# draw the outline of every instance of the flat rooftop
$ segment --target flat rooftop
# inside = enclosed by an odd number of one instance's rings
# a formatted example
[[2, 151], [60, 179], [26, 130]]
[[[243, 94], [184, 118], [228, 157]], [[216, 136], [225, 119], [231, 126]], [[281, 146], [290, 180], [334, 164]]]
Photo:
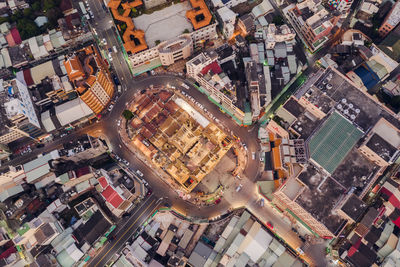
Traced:
[[377, 134], [373, 134], [365, 145], [386, 161], [389, 162], [394, 155], [397, 151], [397, 148], [396, 148], [391, 144], [385, 140], [380, 136]]
[[346, 190], [333, 179], [320, 172], [318, 169], [311, 165], [310, 165], [299, 175], [298, 179], [307, 185], [299, 196], [294, 200], [315, 218], [322, 223], [333, 233], [338, 233], [347, 221], [343, 219], [333, 211], [333, 209], [340, 199], [340, 197]]
[[313, 136], [309, 142], [310, 157], [318, 164], [326, 170], [327, 172], [332, 173], [342, 161], [356, 143], [363, 135], [361, 131], [337, 112], [333, 112], [318, 131]]
[[368, 205], [356, 196], [355, 195], [351, 195], [344, 205], [342, 206], [341, 210], [345, 213], [351, 218], [355, 221], [359, 221], [357, 220], [363, 215], [366, 210], [368, 206]]
[[158, 11], [156, 11], [150, 14], [144, 14], [133, 19], [135, 26], [139, 29], [143, 30], [145, 34], [146, 43], [151, 47], [156, 46], [156, 41], [164, 41], [172, 39], [182, 34], [186, 30], [192, 33], [193, 29], [192, 24], [189, 22], [185, 15], [187, 11], [191, 9], [190, 3], [187, 1], [181, 3], [175, 4]]
[[374, 100], [371, 96], [355, 87], [348, 79], [335, 69], [328, 68], [320, 78], [307, 90], [303, 96], [313, 104], [318, 107], [322, 107], [321, 110], [325, 112], [334, 108], [345, 117], [351, 121], [365, 132], [375, 125], [382, 116], [396, 127], [400, 129], [400, 121], [395, 118], [391, 112]]

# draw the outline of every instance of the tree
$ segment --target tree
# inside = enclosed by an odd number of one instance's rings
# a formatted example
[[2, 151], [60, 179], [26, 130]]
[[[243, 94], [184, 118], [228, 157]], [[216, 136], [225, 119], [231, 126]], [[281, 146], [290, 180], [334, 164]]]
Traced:
[[18, 20], [17, 24], [18, 32], [19, 30], [22, 39], [24, 40], [37, 35], [41, 33], [40, 32], [38, 26], [31, 20], [25, 18]]
[[161, 41], [159, 40], [155, 40], [155, 45], [157, 45], [161, 43]]
[[40, 1], [37, 1], [33, 3], [31, 7], [32, 7], [33, 11], [37, 12], [41, 10], [41, 5]]
[[30, 8], [26, 8], [23, 10], [23, 14], [25, 18], [32, 18], [33, 14], [32, 9]]
[[130, 120], [134, 117], [134, 113], [133, 115], [132, 111], [128, 110], [124, 110], [122, 114], [123, 115], [125, 119], [129, 121]]
[[56, 2], [57, 1], [51, 0], [44, 0], [43, 3], [43, 11], [46, 12], [51, 9], [55, 7], [56, 5], [55, 1]]
[[63, 15], [61, 9], [59, 7], [55, 7], [50, 9], [46, 12], [46, 17], [47, 17], [51, 28], [56, 28], [58, 25], [58, 19], [62, 17]]
[[186, 34], [190, 32], [189, 29], [185, 29], [183, 32], [183, 34]]

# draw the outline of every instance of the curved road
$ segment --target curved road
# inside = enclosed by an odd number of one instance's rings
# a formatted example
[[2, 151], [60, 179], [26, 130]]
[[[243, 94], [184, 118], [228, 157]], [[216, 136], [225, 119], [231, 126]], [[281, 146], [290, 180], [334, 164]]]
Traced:
[[[258, 152], [257, 130], [255, 126], [251, 127], [241, 127], [228, 116], [220, 112], [218, 107], [209, 101], [206, 96], [198, 91], [194, 86], [189, 84], [190, 89], [188, 90], [180, 86], [185, 80], [178, 76], [170, 75], [158, 75], [131, 82], [130, 88], [121, 95], [116, 102], [112, 111], [99, 122], [87, 128], [87, 133], [96, 135], [101, 134], [106, 136], [113, 152], [124, 158], [130, 162], [130, 167], [134, 169], [138, 169], [142, 171], [145, 179], [149, 184], [155, 194], [161, 197], [168, 197], [170, 202], [180, 211], [186, 215], [192, 217], [207, 218], [216, 216], [222, 214], [232, 207], [232, 203], [224, 199], [217, 205], [210, 207], [198, 207], [177, 197], [177, 194], [166, 183], [160, 183], [161, 180], [153, 170], [140, 160], [122, 143], [117, 130], [117, 122], [120, 118], [126, 104], [133, 99], [134, 95], [147, 88], [151, 85], [157, 86], [166, 85], [174, 86], [178, 89], [182, 89], [189, 94], [205, 107], [209, 111], [228, 129], [233, 131], [247, 146], [251, 155], [251, 151]], [[249, 159], [244, 175], [251, 178], [250, 184], [256, 180], [259, 170], [259, 160], [253, 160]]]
[[[138, 80], [131, 81], [127, 91], [122, 94], [117, 100], [113, 110], [99, 122], [87, 127], [85, 132], [89, 134], [99, 134], [106, 137], [111, 149], [117, 154], [130, 162], [130, 168], [141, 170], [145, 179], [151, 187], [155, 196], [166, 199], [171, 203], [176, 210], [187, 216], [194, 218], [213, 218], [225, 213], [231, 209], [241, 207], [245, 207], [258, 217], [263, 223], [270, 222], [274, 225], [274, 231], [288, 243], [291, 247], [295, 249], [303, 244], [297, 235], [292, 230], [292, 225], [284, 215], [277, 212], [266, 202], [264, 208], [259, 205], [259, 196], [257, 193], [256, 181], [258, 177], [260, 165], [259, 156], [259, 147], [257, 135], [258, 126], [246, 127], [241, 127], [228, 116], [219, 111], [219, 108], [208, 100], [207, 96], [199, 92], [192, 84], [185, 83], [191, 87], [188, 91], [180, 85], [186, 80], [178, 76], [170, 75], [157, 75]], [[251, 152], [256, 152], [256, 160], [252, 160], [250, 155], [244, 173], [243, 178], [240, 182], [243, 186], [240, 192], [235, 192], [235, 188], [230, 188], [226, 190], [221, 202], [218, 205], [198, 207], [178, 197], [174, 190], [167, 184], [163, 182], [153, 170], [140, 160], [122, 143], [118, 132], [117, 122], [121, 117], [122, 112], [125, 108], [125, 104], [133, 99], [134, 95], [150, 86], [165, 85], [174, 86], [190, 95], [200, 103], [219, 120], [222, 125], [234, 132], [248, 148], [248, 154], [251, 155]], [[305, 255], [305, 259], [309, 262], [314, 262], [315, 259], [310, 259], [309, 255]]]

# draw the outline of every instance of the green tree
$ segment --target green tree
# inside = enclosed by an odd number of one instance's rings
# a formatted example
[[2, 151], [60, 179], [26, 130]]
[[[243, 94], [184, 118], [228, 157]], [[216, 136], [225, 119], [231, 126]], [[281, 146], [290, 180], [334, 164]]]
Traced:
[[189, 29], [185, 29], [183, 32], [183, 34], [186, 34], [190, 32]]
[[46, 12], [46, 17], [47, 17], [51, 28], [55, 28], [59, 25], [58, 24], [57, 20], [63, 16], [62, 12], [59, 7], [55, 7], [50, 9]]
[[44, 0], [43, 3], [43, 11], [46, 12], [51, 9], [55, 7], [56, 5], [56, 1], [52, 0]]
[[41, 10], [41, 5], [40, 1], [37, 1], [33, 3], [31, 7], [32, 7], [33, 11], [37, 12]]
[[155, 45], [157, 45], [161, 43], [161, 41], [159, 40], [155, 40]]
[[32, 18], [33, 16], [33, 12], [31, 8], [26, 8], [23, 10], [23, 14], [25, 18]]
[[40, 32], [38, 26], [31, 20], [25, 18], [18, 20], [17, 24], [18, 32], [19, 30], [22, 39], [24, 40], [37, 35], [41, 33]]
[[123, 115], [125, 119], [129, 121], [130, 120], [134, 117], [134, 113], [133, 115], [132, 111], [128, 110], [124, 110], [122, 114]]

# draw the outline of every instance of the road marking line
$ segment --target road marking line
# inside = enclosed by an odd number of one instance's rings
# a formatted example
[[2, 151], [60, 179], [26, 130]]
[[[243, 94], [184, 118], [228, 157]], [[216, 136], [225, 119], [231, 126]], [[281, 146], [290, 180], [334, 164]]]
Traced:
[[132, 224], [120, 237], [115, 243], [100, 259], [94, 266], [96, 267], [104, 258], [118, 243], [127, 233], [134, 225], [140, 218], [140, 216], [146, 212], [149, 208], [156, 200], [153, 200], [149, 205], [144, 211], [140, 213], [138, 217]]
[[[116, 232], [116, 234], [120, 233], [121, 230], [125, 227], [128, 222], [128, 220], [122, 227], [121, 225], [121, 229]], [[144, 204], [151, 198], [149, 197], [147, 198], [146, 199], [142, 204], [141, 207], [145, 205]], [[132, 216], [138, 212], [140, 210], [138, 209], [132, 214], [130, 215]]]

